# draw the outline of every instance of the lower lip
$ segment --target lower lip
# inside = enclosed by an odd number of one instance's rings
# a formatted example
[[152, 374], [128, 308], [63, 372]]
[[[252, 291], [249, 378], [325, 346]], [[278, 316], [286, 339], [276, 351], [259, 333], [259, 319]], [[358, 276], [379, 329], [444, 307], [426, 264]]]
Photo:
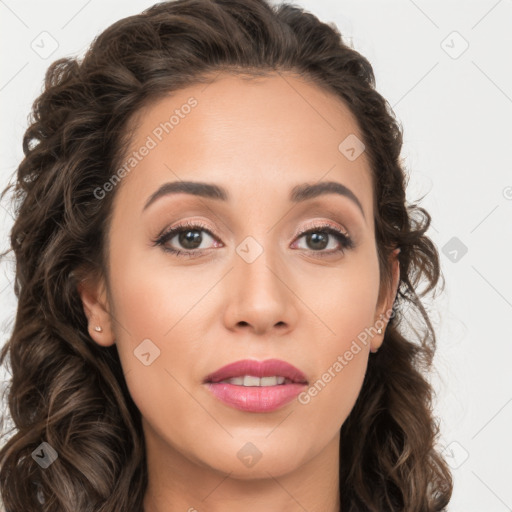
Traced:
[[219, 399], [226, 404], [237, 409], [248, 412], [270, 412], [278, 409], [290, 402], [303, 390], [306, 385], [297, 383], [272, 386], [247, 387], [225, 383], [207, 383], [208, 389]]

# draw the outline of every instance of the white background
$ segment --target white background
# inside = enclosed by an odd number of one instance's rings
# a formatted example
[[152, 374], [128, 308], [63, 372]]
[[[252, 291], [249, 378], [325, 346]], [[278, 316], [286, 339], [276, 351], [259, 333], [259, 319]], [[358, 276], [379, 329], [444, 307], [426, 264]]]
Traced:
[[[437, 393], [436, 412], [441, 422], [441, 445], [446, 448], [456, 484], [449, 512], [504, 512], [512, 509], [512, 435], [512, 379], [510, 369], [512, 358], [512, 273], [511, 269], [512, 227], [512, 0], [450, 1], [405, 0], [385, 1], [302, 0], [295, 3], [313, 12], [325, 22], [335, 22], [348, 42], [369, 59], [375, 70], [378, 91], [388, 99], [404, 128], [405, 143], [402, 154], [410, 177], [408, 200], [413, 202], [425, 195], [421, 204], [432, 214], [433, 224], [429, 234], [440, 250], [446, 289], [429, 307], [437, 326], [438, 345], [433, 382]], [[80, 0], [74, 1], [0, 0], [0, 35], [2, 47], [0, 81], [1, 120], [0, 157], [0, 189], [4, 188], [22, 157], [21, 143], [31, 105], [41, 89], [45, 69], [57, 58], [82, 54], [94, 37], [113, 22], [147, 8], [155, 2], [140, 0]], [[2, 345], [12, 326], [16, 305], [12, 284], [12, 254], [0, 265], [0, 320]], [[10, 205], [4, 200], [0, 206], [0, 250], [7, 248], [7, 235], [12, 221]], [[53, 50], [52, 45], [58, 46], [50, 56], [37, 54]], [[461, 243], [467, 247], [467, 253], [461, 254]]]

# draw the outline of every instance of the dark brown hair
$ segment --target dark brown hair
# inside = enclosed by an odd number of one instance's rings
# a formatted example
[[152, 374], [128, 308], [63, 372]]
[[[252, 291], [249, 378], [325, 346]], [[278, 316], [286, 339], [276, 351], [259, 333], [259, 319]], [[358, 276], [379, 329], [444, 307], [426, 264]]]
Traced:
[[[439, 428], [433, 414], [433, 391], [425, 374], [431, 370], [436, 343], [434, 330], [421, 299], [435, 290], [441, 276], [437, 250], [426, 234], [431, 219], [425, 208], [406, 202], [406, 176], [400, 160], [403, 133], [388, 103], [376, 90], [371, 63], [344, 42], [336, 27], [322, 22], [299, 7], [283, 4], [272, 7], [263, 0], [181, 0], [159, 3], [138, 15], [118, 21], [97, 37], [83, 59], [62, 58], [48, 68], [43, 92], [34, 103], [30, 124], [23, 138], [24, 158], [17, 170], [17, 180], [3, 191], [13, 188], [16, 218], [9, 238], [16, 258], [15, 291], [18, 302], [14, 328], [0, 355], [1, 364], [8, 354], [13, 377], [8, 392], [8, 404], [15, 431], [0, 451], [0, 490], [7, 512], [47, 511], [84, 512], [140, 512], [148, 480], [140, 413], [127, 390], [116, 346], [102, 348], [90, 338], [77, 284], [86, 271], [107, 275], [106, 240], [115, 190], [99, 202], [93, 192], [113, 176], [130, 139], [129, 123], [141, 108], [173, 91], [200, 82], [211, 82], [220, 71], [251, 76], [283, 71], [296, 74], [333, 93], [348, 106], [358, 122], [372, 170], [376, 241], [383, 284], [390, 282], [389, 254], [399, 246], [400, 282], [394, 308], [380, 351], [370, 356], [367, 373], [357, 402], [341, 429], [340, 458], [340, 491], [342, 512], [431, 512], [444, 510], [452, 493], [451, 473], [436, 447]], [[44, 440], [57, 450], [58, 459], [44, 471], [30, 455]], [[415, 339], [406, 334], [405, 323], [415, 319]], [[418, 289], [420, 281], [427, 283], [421, 294]]]

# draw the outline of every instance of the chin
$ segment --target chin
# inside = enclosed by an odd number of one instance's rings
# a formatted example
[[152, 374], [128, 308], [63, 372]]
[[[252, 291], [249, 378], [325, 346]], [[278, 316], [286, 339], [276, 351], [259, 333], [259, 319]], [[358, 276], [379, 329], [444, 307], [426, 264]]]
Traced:
[[[278, 449], [268, 446], [260, 449], [256, 448], [256, 443], [235, 443], [241, 445], [233, 450], [233, 455], [230, 454], [231, 449], [223, 445], [218, 457], [213, 460], [202, 460], [203, 464], [223, 474], [229, 474], [229, 478], [243, 480], [267, 479], [271, 476], [276, 477], [284, 475], [294, 471], [304, 462], [302, 457], [297, 452], [296, 444], [288, 446], [281, 445]], [[214, 457], [217, 450], [213, 450], [209, 447]]]

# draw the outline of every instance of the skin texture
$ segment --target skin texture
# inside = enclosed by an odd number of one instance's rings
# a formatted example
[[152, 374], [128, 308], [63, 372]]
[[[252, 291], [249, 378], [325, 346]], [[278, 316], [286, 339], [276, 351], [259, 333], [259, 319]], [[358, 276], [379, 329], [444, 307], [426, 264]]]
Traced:
[[[242, 359], [284, 359], [303, 371], [311, 384], [318, 380], [350, 347], [359, 334], [371, 326], [392, 306], [398, 282], [398, 261], [392, 259], [393, 283], [378, 302], [380, 279], [373, 221], [373, 197], [370, 169], [365, 153], [351, 162], [337, 147], [351, 133], [361, 138], [355, 118], [338, 98], [297, 76], [273, 74], [266, 78], [251, 79], [221, 74], [213, 84], [190, 86], [143, 109], [132, 143], [132, 151], [142, 146], [154, 129], [192, 96], [199, 102], [117, 186], [110, 232], [110, 280], [86, 281], [80, 289], [92, 339], [104, 347], [116, 342], [129, 390], [142, 415], [147, 451], [149, 482], [144, 512], [205, 511], [339, 511], [339, 431], [360, 393], [371, 346], [365, 344], [330, 382], [305, 405], [295, 400], [276, 411], [264, 413], [243, 412], [225, 405], [211, 394], [202, 382], [206, 376], [224, 365]], [[151, 243], [161, 231], [185, 221], [201, 221], [214, 235], [201, 231], [203, 241], [194, 258], [178, 257]], [[232, 198], [228, 202], [182, 194], [161, 197], [143, 212], [146, 201], [165, 181], [207, 181], [225, 187]], [[336, 181], [351, 189], [363, 206], [364, 216], [350, 199], [330, 193], [295, 205], [289, 201], [289, 192], [296, 184]], [[336, 238], [328, 234], [328, 245], [321, 250], [297, 232], [327, 223], [349, 234], [356, 246], [323, 258], [318, 256], [342, 247]], [[161, 354], [147, 367], [133, 353], [145, 338], [159, 348]], [[235, 251], [249, 235], [264, 251], [250, 264]], [[263, 455], [251, 468], [244, 465], [236, 455], [250, 441]], [[378, 349], [383, 340], [384, 332], [371, 338], [372, 349]], [[185, 251], [176, 236], [166, 244]]]

